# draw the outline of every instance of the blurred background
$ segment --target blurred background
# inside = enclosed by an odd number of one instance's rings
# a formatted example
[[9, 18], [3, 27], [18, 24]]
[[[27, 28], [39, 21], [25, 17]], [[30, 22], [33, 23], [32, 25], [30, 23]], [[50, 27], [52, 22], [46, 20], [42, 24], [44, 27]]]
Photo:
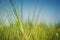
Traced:
[[[0, 39], [3, 40], [15, 40], [16, 37], [16, 40], [60, 40], [60, 0], [0, 0], [0, 36], [1, 38]], [[12, 39], [11, 37], [12, 35]]]

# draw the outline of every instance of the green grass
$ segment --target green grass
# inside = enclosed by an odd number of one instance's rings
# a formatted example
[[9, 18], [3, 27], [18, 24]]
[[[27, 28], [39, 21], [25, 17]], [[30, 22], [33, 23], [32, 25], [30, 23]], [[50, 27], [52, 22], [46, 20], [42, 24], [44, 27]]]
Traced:
[[[19, 28], [17, 24], [13, 24], [9, 26], [6, 26], [6, 25], [0, 24], [0, 40], [56, 40], [58, 38], [56, 37], [56, 33], [57, 31], [56, 31], [55, 27], [52, 25], [47, 26], [46, 24], [43, 23], [40, 23], [41, 24], [35, 25], [35, 24], [27, 23], [27, 22], [23, 25], [23, 29], [24, 31], [22, 31], [22, 29], [20, 29], [20, 27]], [[59, 31], [60, 32], [60, 31]], [[59, 36], [60, 37], [60, 36]], [[59, 39], [60, 39], [60, 38]]]

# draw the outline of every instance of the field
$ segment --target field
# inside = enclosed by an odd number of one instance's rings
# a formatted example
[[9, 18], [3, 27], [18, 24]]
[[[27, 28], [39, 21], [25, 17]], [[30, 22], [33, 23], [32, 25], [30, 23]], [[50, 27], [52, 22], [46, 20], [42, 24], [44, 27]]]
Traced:
[[[22, 20], [23, 19], [22, 14], [22, 8], [21, 9], [21, 18], [19, 18], [17, 14], [18, 14], [16, 11], [16, 9], [14, 5], [12, 0], [10, 0], [10, 3], [12, 7], [12, 9], [14, 13], [14, 14], [16, 17], [15, 23], [9, 23], [9, 25], [5, 25], [5, 24], [0, 22], [0, 40], [60, 40], [60, 23], [53, 23], [55, 24], [52, 23], [48, 25], [44, 22], [41, 22], [37, 24], [38, 23], [33, 23], [34, 16], [34, 12], [33, 15], [32, 21], [27, 20], [27, 21], [23, 23]], [[22, 4], [21, 6], [22, 7]], [[13, 14], [12, 13], [12, 15], [13, 15]], [[7, 18], [6, 17], [6, 19], [7, 19]]]
[[23, 25], [15, 24], [10, 24], [10, 26], [5, 26], [7, 25], [0, 24], [0, 40], [60, 40], [59, 36], [60, 38], [59, 34], [60, 36], [60, 29], [57, 31], [54, 24], [53, 26], [52, 24], [48, 26], [46, 24], [42, 23], [38, 24], [38, 25], [27, 22]]

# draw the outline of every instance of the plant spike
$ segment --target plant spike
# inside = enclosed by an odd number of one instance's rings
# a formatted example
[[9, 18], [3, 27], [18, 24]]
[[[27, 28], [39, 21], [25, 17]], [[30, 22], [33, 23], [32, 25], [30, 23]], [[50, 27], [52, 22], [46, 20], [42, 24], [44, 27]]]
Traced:
[[23, 33], [23, 29], [21, 21], [18, 16], [17, 13], [17, 12], [13, 3], [12, 0], [10, 0], [11, 5], [15, 15], [16, 15], [17, 19], [17, 22], [18, 26]]
[[[15, 7], [12, 1], [13, 0], [10, 0], [10, 2], [13, 8], [13, 10], [17, 18], [17, 24], [19, 28], [20, 31], [21, 29], [21, 31], [24, 36], [26, 40], [29, 40], [26, 38], [28, 38], [24, 33], [24, 31], [21, 21], [18, 17]], [[22, 8], [21, 9], [21, 14], [22, 14]], [[20, 5], [22, 6], [22, 4]], [[23, 0], [21, 0], [21, 1], [22, 1]], [[21, 16], [22, 16], [22, 15], [21, 15]]]

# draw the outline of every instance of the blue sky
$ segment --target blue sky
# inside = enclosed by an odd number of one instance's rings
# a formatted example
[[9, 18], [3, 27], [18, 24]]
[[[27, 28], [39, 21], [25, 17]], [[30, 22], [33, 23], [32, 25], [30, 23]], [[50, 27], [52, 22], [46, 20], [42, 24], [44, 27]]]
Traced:
[[[37, 20], [39, 22], [40, 21], [44, 21], [48, 23], [53, 22], [60, 21], [60, 0], [22, 0], [23, 6], [22, 5], [23, 14], [22, 12], [23, 16], [23, 20], [26, 21], [28, 18], [29, 15], [29, 19], [32, 20], [34, 10], [35, 10], [34, 17], [34, 23], [36, 20], [37, 15], [38, 16]], [[10, 19], [10, 17], [13, 21], [14, 19], [12, 14], [13, 12], [12, 7], [9, 1], [10, 0], [1, 0], [0, 3], [0, 20], [4, 20], [3, 21], [6, 19]], [[17, 13], [19, 16], [20, 18], [21, 10], [21, 0], [13, 0], [13, 2], [17, 11]], [[35, 8], [36, 6], [36, 10]], [[38, 15], [38, 14], [39, 14], [40, 15]]]

